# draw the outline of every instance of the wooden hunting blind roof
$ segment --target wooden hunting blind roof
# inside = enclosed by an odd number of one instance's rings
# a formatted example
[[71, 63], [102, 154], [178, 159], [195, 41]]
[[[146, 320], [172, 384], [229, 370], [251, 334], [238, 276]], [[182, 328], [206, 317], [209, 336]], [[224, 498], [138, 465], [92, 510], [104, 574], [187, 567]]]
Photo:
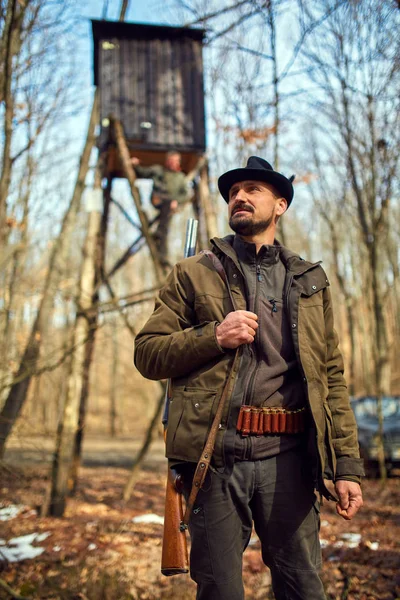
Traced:
[[121, 121], [131, 153], [140, 157], [141, 152], [148, 154], [153, 152], [160, 156], [170, 150], [178, 150], [184, 154], [198, 154], [205, 151], [205, 126], [203, 78], [202, 44], [205, 32], [201, 29], [150, 25], [134, 23], [92, 20], [94, 44], [94, 82], [100, 90], [100, 117], [101, 129], [99, 145], [102, 149], [112, 142], [107, 120], [112, 116]]

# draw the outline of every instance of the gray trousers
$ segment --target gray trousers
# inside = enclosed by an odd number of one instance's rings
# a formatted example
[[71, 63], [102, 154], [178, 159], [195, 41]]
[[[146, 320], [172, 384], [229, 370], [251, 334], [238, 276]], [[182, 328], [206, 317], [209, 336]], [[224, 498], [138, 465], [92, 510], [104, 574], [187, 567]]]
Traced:
[[[262, 547], [262, 559], [271, 571], [273, 589], [276, 600], [325, 600], [323, 586], [318, 574], [321, 563], [321, 553], [319, 539], [319, 508], [305, 456], [301, 450], [295, 449], [264, 460], [236, 462], [231, 478], [225, 480], [213, 472], [208, 472], [204, 488], [199, 492], [189, 525], [191, 540], [190, 566], [192, 579], [197, 583], [197, 600], [244, 600], [242, 576], [242, 555], [250, 540], [253, 522]], [[190, 477], [186, 477], [188, 488], [190, 487]]]
[[166, 261], [168, 258], [168, 246], [167, 242], [169, 229], [170, 224], [172, 215], [170, 205], [171, 207], [171, 200], [163, 200], [158, 208], [159, 212], [159, 221], [157, 229], [155, 233], [154, 232], [154, 237], [158, 251], [162, 259]]

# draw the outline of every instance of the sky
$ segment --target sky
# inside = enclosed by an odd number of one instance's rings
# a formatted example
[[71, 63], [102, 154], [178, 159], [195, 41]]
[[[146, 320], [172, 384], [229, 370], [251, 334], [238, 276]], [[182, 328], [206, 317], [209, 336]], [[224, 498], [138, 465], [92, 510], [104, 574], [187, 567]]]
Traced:
[[[164, 12], [161, 8], [167, 4], [160, 1], [162, 0], [151, 0], [145, 3], [143, 1], [131, 0], [125, 18], [126, 21], [161, 22], [164, 17]], [[102, 2], [98, 0], [88, 0], [82, 8], [82, 15], [91, 18], [103, 18], [104, 7], [107, 6], [107, 18], [113, 20], [118, 18], [122, 2], [113, 0]]]
[[[159, 24], [176, 24], [171, 21], [172, 12], [168, 7], [168, 3], [161, 0], [151, 0], [147, 2], [134, 0], [130, 0], [127, 12], [125, 16], [125, 21], [129, 21]], [[113, 20], [117, 20], [120, 12], [121, 2], [114, 0], [110, 0], [103, 2], [96, 0], [90, 0], [82, 5], [82, 19], [88, 19], [88, 37], [87, 41], [90, 46], [89, 52], [91, 61], [92, 56], [91, 54], [92, 50], [90, 24], [90, 19], [103, 19], [103, 14], [104, 6], [107, 5], [107, 19]]]

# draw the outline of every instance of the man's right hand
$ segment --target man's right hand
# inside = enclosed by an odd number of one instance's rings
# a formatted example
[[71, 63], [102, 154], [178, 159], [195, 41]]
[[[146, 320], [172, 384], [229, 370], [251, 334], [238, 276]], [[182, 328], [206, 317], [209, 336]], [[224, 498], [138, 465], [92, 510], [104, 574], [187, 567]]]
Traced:
[[249, 311], [240, 310], [229, 313], [227, 316], [216, 328], [216, 338], [219, 345], [223, 348], [234, 349], [243, 344], [251, 344], [254, 340], [258, 326], [258, 316], [254, 313]]

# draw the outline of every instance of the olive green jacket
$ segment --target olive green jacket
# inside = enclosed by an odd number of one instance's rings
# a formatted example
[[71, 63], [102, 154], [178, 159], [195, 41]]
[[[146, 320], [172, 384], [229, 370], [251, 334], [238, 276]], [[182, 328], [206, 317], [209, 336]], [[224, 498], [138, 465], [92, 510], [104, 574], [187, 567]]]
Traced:
[[[209, 431], [225, 381], [229, 378], [229, 400], [226, 404], [217, 436], [213, 458], [214, 466], [229, 475], [233, 464], [233, 451], [237, 418], [243, 397], [241, 365], [245, 365], [247, 345], [241, 346], [241, 361], [236, 372], [231, 372], [234, 351], [224, 350], [217, 344], [215, 328], [233, 308], [246, 311], [245, 283], [241, 268], [232, 246], [233, 236], [212, 240], [213, 250], [223, 263], [229, 282], [235, 306], [233, 307], [226, 287], [207, 256], [200, 254], [182, 261], [174, 267], [156, 300], [154, 312], [135, 339], [135, 364], [144, 377], [155, 380], [172, 378], [172, 398], [170, 404], [165, 456], [175, 461], [198, 461]], [[333, 314], [328, 279], [319, 263], [309, 263], [283, 247], [281, 258], [287, 270], [284, 297], [292, 329], [294, 347], [302, 375], [311, 415], [309, 450], [316, 483], [325, 497], [332, 497], [323, 483], [323, 477], [332, 479], [347, 478], [357, 481], [363, 473], [362, 461], [359, 456], [356, 421], [350, 406], [346, 385], [343, 375], [343, 362], [333, 324]]]
[[188, 186], [184, 172], [178, 171], [173, 171], [160, 165], [155, 165], [148, 167], [138, 165], [134, 167], [138, 177], [145, 178], [149, 178], [153, 180], [153, 189], [152, 193], [157, 196], [162, 200], [176, 200], [179, 205], [186, 203], [190, 199]]

